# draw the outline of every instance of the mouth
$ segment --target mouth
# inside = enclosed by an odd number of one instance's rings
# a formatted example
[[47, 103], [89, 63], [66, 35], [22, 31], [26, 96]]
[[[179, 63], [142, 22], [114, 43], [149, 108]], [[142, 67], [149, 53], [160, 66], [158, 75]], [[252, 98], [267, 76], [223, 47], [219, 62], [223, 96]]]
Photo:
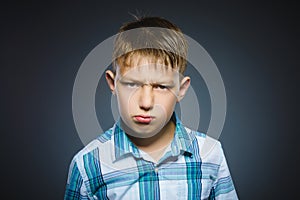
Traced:
[[135, 115], [134, 117], [133, 115], [134, 121], [139, 122], [137, 123], [147, 124], [151, 123], [151, 122], [154, 118], [153, 116], [145, 115]]

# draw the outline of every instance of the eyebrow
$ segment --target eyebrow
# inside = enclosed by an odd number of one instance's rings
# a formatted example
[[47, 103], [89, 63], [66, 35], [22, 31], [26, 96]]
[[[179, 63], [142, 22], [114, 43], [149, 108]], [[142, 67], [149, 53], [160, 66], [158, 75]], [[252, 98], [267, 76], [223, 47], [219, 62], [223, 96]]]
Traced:
[[[150, 82], [150, 84], [161, 85], [159, 84], [163, 85], [165, 84], [168, 85], [175, 85], [175, 83], [172, 79], [172, 81], [154, 81]], [[119, 81], [122, 82], [132, 82], [137, 83], [144, 84], [144, 82], [139, 80], [137, 80], [133, 78], [123, 78]]]

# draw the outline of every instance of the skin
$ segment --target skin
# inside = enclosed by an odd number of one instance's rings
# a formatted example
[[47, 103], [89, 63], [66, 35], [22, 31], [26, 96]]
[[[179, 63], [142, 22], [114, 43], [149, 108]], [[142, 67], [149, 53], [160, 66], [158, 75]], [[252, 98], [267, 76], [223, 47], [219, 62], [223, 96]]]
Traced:
[[170, 120], [177, 102], [181, 101], [189, 87], [190, 83], [190, 77], [183, 77], [175, 70], [170, 66], [162, 66], [160, 60], [149, 56], [148, 57], [135, 55], [132, 59], [131, 66], [128, 68], [117, 67], [116, 74], [109, 70], [106, 71], [106, 80], [112, 93], [116, 95], [121, 118], [121, 126], [133, 143], [139, 148], [157, 160], [161, 157], [164, 150], [170, 143], [174, 136], [175, 126], [174, 122]]

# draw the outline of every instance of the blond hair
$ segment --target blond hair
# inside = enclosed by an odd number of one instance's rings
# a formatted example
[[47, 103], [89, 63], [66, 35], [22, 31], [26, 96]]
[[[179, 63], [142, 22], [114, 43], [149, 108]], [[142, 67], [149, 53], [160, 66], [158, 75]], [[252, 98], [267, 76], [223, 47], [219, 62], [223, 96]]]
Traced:
[[120, 27], [119, 32], [115, 39], [114, 47], [113, 52], [113, 71], [115, 72], [117, 66], [124, 67], [130, 67], [132, 60], [132, 56], [136, 55], [141, 56], [150, 56], [158, 60], [162, 61], [165, 66], [170, 66], [174, 69], [178, 69], [179, 72], [183, 74], [185, 70], [187, 63], [186, 59], [187, 55], [187, 42], [181, 30], [177, 26], [165, 19], [158, 17], [143, 17], [141, 18], [137, 18], [137, 20], [132, 22], [127, 23]]

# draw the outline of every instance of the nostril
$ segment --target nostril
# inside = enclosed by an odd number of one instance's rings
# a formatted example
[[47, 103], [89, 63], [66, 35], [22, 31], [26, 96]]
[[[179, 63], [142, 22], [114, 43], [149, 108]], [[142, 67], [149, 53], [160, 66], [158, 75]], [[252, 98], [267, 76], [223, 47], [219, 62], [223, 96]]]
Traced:
[[141, 109], [147, 111], [151, 110], [151, 107], [140, 106]]
[[142, 97], [141, 97], [139, 105], [141, 109], [146, 110], [150, 110], [153, 106], [153, 97], [149, 96], [144, 96]]
[[148, 85], [144, 85], [141, 89], [139, 96], [140, 96], [139, 103], [140, 108], [147, 111], [151, 109], [153, 107], [154, 99], [152, 88], [151, 85], [149, 88]]

